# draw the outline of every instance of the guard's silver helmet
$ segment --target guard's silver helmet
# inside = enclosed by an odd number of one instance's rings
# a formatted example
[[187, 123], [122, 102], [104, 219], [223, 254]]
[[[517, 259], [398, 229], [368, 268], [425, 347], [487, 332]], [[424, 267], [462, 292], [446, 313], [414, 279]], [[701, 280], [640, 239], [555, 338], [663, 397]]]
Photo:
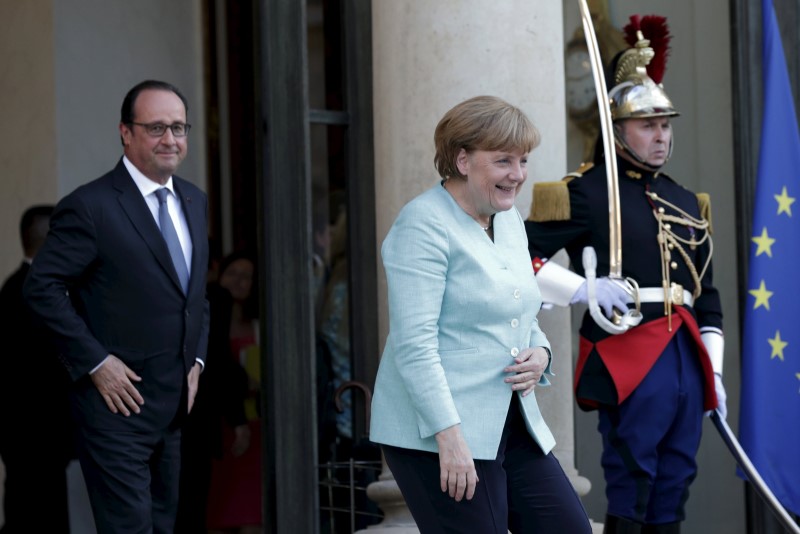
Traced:
[[656, 84], [647, 73], [646, 67], [654, 56], [654, 51], [650, 46], [650, 42], [642, 35], [641, 31], [637, 31], [637, 41], [634, 47], [625, 51], [618, 60], [614, 75], [614, 86], [609, 92], [611, 114], [614, 121], [633, 118], [668, 117], [679, 115], [661, 84]]

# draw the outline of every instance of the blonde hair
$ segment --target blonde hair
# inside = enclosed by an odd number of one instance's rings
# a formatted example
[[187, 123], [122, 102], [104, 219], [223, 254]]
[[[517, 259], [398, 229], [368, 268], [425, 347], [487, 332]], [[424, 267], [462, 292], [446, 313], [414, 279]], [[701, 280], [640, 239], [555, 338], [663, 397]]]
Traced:
[[518, 108], [497, 97], [491, 96], [477, 96], [460, 103], [445, 113], [435, 129], [434, 140], [436, 153], [434, 159], [434, 163], [440, 176], [445, 179], [452, 177], [464, 178], [457, 168], [456, 158], [463, 147], [468, 153], [477, 150], [520, 150], [527, 153], [533, 150], [540, 142], [540, 134], [528, 117]]

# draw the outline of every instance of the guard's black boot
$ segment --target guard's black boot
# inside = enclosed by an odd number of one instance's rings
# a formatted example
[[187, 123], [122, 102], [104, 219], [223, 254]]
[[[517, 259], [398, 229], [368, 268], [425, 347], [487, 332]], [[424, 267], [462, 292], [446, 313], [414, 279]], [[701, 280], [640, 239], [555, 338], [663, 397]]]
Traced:
[[680, 522], [672, 522], [674, 523], [660, 524], [648, 524], [644, 525], [641, 531], [641, 534], [680, 534]]
[[603, 533], [606, 534], [642, 534], [643, 532], [642, 527], [643, 525], [625, 518], [611, 515], [606, 515]]

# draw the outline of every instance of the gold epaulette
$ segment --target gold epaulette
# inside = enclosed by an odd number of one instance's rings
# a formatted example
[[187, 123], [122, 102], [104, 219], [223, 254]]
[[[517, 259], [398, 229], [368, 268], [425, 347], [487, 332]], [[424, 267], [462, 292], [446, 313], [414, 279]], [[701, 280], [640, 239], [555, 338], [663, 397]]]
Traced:
[[540, 182], [534, 184], [533, 193], [533, 198], [529, 220], [536, 222], [558, 221], [569, 220], [571, 216], [569, 194], [567, 186], [569, 177], [563, 180], [554, 182]]
[[709, 193], [697, 193], [696, 196], [698, 201], [698, 205], [700, 212], [701, 217], [708, 222], [708, 230], [709, 234], [713, 234], [710, 197]]
[[572, 179], [580, 177], [595, 165], [592, 163], [583, 163], [577, 170], [568, 174], [561, 181], [534, 183], [533, 198], [529, 220], [536, 222], [561, 221], [571, 219], [571, 212], [569, 194], [567, 185]]

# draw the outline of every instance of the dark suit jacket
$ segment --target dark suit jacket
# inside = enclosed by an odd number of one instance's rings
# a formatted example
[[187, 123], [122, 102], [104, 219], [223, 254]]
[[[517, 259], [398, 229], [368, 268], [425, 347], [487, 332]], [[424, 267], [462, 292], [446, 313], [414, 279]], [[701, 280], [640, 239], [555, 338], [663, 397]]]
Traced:
[[[186, 412], [186, 377], [196, 358], [205, 359], [208, 333], [208, 305], [205, 295], [205, 281], [208, 263], [207, 202], [204, 193], [187, 181], [173, 176], [174, 186], [186, 218], [193, 246], [191, 277], [187, 296], [183, 292], [166, 246], [155, 219], [121, 160], [111, 172], [77, 189], [59, 202], [51, 219], [50, 233], [34, 261], [24, 287], [28, 303], [54, 333], [62, 362], [74, 381], [73, 409], [80, 423], [98, 429], [150, 430], [164, 428], [181, 419]], [[143, 378], [135, 385], [146, 401], [140, 413], [126, 417], [111, 413], [88, 375], [111, 352]]]

